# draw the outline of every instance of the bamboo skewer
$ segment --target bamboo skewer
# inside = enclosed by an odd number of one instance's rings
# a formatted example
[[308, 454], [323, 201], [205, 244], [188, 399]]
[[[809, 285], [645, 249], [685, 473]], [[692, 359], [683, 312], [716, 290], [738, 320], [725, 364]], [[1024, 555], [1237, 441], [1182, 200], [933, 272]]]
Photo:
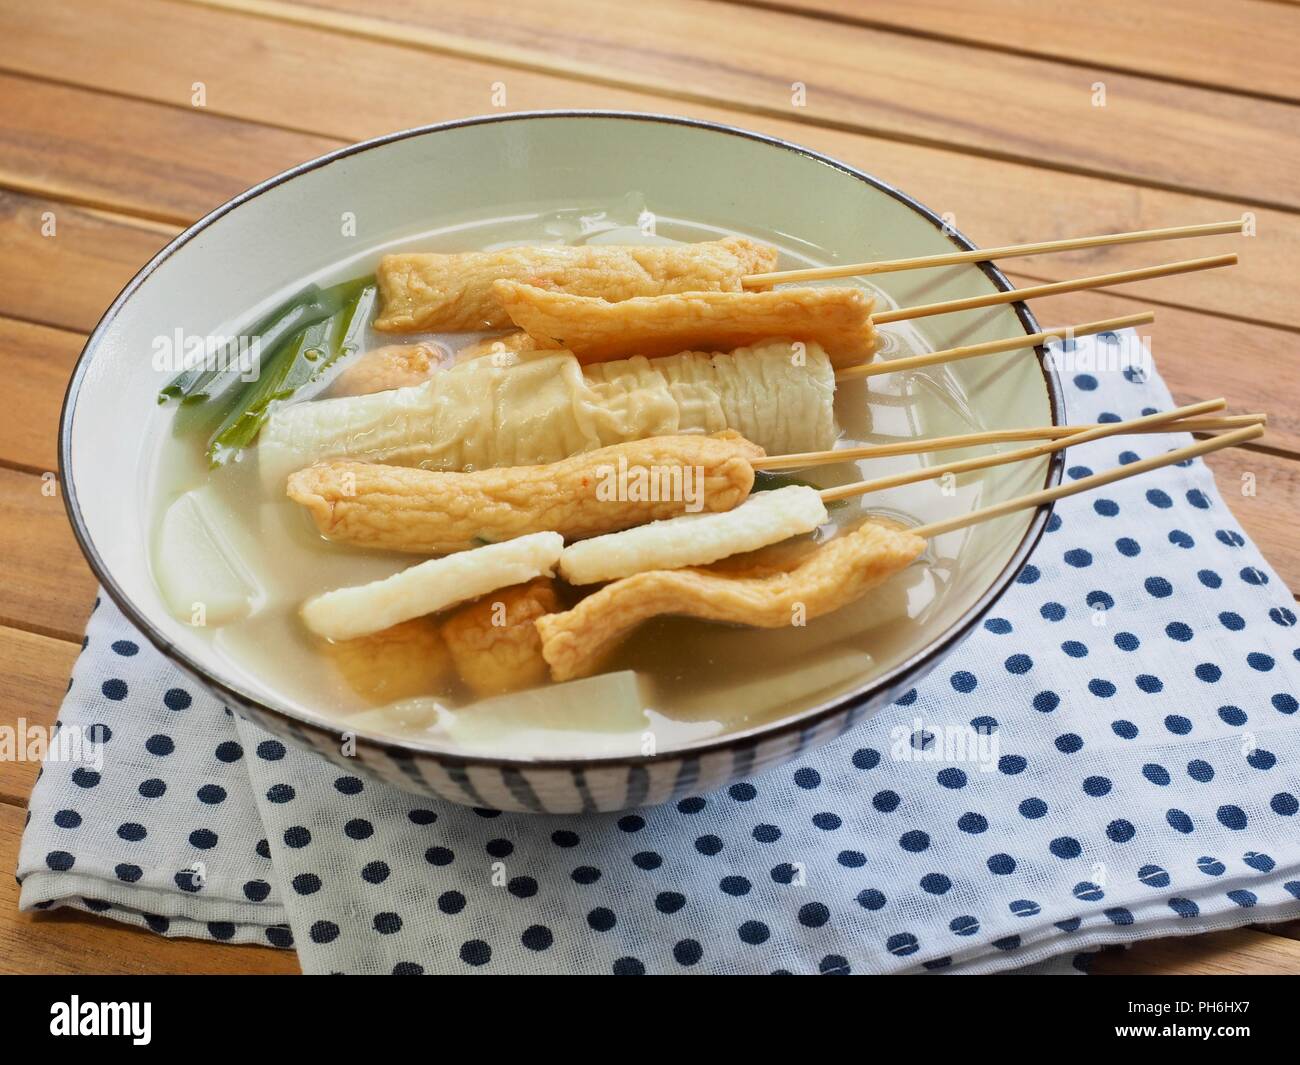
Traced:
[[1094, 440], [1135, 431], [1141, 428], [1158, 427], [1168, 429], [1168, 423], [1223, 409], [1227, 401], [1218, 398], [1125, 421], [1104, 424], [1043, 443], [1009, 452], [991, 454], [822, 490], [819, 495], [826, 502], [850, 498], [908, 484], [1000, 465], [1025, 461]]
[[1149, 459], [1142, 460], [1069, 483], [1032, 493], [955, 517], [911, 529], [912, 534], [929, 538], [1021, 510], [1035, 507], [1166, 466], [1181, 462], [1246, 442], [1263, 434], [1264, 430], [1260, 424], [1233, 432], [1203, 440]]
[[1060, 327], [1026, 335], [956, 347], [935, 352], [853, 366], [835, 372], [836, 381], [853, 380], [971, 358], [985, 355], [1030, 348], [1053, 340], [1090, 335], [1131, 326], [1149, 323], [1154, 320], [1154, 314], [1148, 311], [1074, 326]]
[[1239, 259], [1235, 253], [1181, 261], [1149, 267], [1057, 282], [966, 298], [904, 308], [872, 315], [871, 320], [876, 325], [965, 310], [978, 308], [1083, 290], [1108, 287], [1143, 280], [1232, 265]]
[[742, 287], [754, 287], [785, 283], [797, 283], [854, 276], [869, 276], [884, 273], [945, 266], [1106, 246], [1123, 245], [1239, 232], [1244, 228], [1245, 219], [1231, 221], [1162, 228], [1078, 238], [1072, 238], [874, 262], [771, 272], [743, 276], [741, 280]]
[[[851, 461], [928, 453], [983, 445], [1045, 439], [1059, 439], [1115, 423], [1090, 423], [1077, 425], [1057, 425], [962, 434], [925, 439], [906, 440], [890, 444], [863, 445], [858, 447], [766, 457], [750, 463], [755, 470], [795, 469]], [[1264, 413], [1215, 417], [1184, 417], [1167, 425], [1138, 427], [1127, 430], [1125, 435], [1182, 432], [1206, 432], [1232, 430], [1252, 425], [1266, 425], [1267, 419]]]

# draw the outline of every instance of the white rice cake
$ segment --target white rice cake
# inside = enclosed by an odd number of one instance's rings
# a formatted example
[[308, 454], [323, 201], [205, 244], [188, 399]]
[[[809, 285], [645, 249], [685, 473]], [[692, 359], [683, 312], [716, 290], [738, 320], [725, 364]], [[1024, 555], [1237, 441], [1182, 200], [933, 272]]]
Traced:
[[551, 576], [564, 546], [561, 534], [543, 531], [420, 563], [382, 580], [328, 592], [309, 600], [301, 609], [301, 618], [312, 632], [332, 640], [345, 640], [374, 633], [404, 621], [429, 614], [505, 587], [523, 583], [540, 576]]
[[725, 557], [754, 550], [816, 529], [828, 520], [827, 510], [816, 488], [796, 485], [755, 493], [733, 510], [717, 513], [688, 514], [577, 542], [564, 550], [559, 561], [560, 574], [572, 584], [581, 585], [616, 580], [640, 572], [709, 564]]

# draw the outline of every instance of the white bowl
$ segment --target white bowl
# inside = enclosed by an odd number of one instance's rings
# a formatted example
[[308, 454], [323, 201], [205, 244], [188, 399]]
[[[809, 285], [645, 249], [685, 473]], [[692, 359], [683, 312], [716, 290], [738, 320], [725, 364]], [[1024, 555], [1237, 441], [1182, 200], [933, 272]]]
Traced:
[[[704, 221], [843, 262], [897, 258], [973, 247], [931, 211], [873, 177], [806, 149], [743, 130], [674, 117], [602, 112], [544, 112], [483, 117], [407, 131], [348, 147], [273, 177], [217, 209], [171, 242], [122, 291], [92, 333], [70, 380], [61, 424], [61, 461], [67, 510], [82, 549], [109, 595], [149, 640], [232, 708], [270, 730], [406, 788], [474, 806], [557, 812], [637, 806], [706, 790], [779, 762], [842, 731], [914, 684], [978, 621], [1014, 578], [1043, 531], [1048, 509], [1021, 512], [950, 535], [932, 547], [943, 561], [945, 592], [921, 623], [871, 649], [879, 664], [870, 676], [845, 678], [834, 695], [777, 721], [648, 757], [565, 759], [483, 757], [414, 741], [362, 735], [349, 759], [340, 755], [340, 726], [325, 712], [291, 704], [264, 679], [216, 656], [209, 642], [166, 610], [152, 579], [149, 562], [152, 481], [162, 434], [141, 429], [158, 424], [157, 392], [164, 375], [150, 365], [153, 338], [180, 329], [190, 336], [218, 332], [291, 282], [338, 272], [341, 261], [354, 261], [360, 274], [383, 249], [417, 232], [576, 203], [608, 203], [638, 192], [658, 216]], [[946, 369], [984, 429], [1054, 424], [1062, 411], [1058, 381], [1039, 350], [959, 362]], [[872, 281], [899, 307], [1010, 289], [998, 269], [985, 264], [880, 275]], [[931, 350], [1038, 331], [1023, 303], [920, 319], [914, 326]], [[1058, 458], [987, 471], [949, 505], [954, 509], [1006, 499], [1059, 481]], [[945, 426], [945, 402], [934, 401], [927, 419], [929, 431], [962, 431], [960, 418]], [[354, 218], [356, 236], [344, 236], [346, 217]]]

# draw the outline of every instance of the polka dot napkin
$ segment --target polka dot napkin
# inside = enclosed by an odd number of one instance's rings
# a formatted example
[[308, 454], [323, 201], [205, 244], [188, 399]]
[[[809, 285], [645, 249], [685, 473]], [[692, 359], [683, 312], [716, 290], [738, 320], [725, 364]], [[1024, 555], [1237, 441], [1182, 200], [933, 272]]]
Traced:
[[[1103, 944], [1300, 917], [1300, 657], [1293, 597], [1242, 533], [1199, 460], [1062, 502], [1030, 564], [973, 635], [898, 703], [803, 760], [719, 792], [621, 816], [539, 817], [460, 808], [419, 799], [339, 771], [235, 718], [164, 662], [105, 599], [93, 615], [60, 720], [100, 740], [101, 765], [48, 760], [34, 793], [20, 855], [23, 909], [74, 906], [168, 934], [295, 947], [307, 972], [859, 973], [937, 970], [987, 972], [1076, 957]], [[1118, 337], [1079, 341], [1065, 375], [1071, 421], [1116, 420], [1171, 405], [1166, 389], [1150, 371], [1095, 370]], [[1069, 478], [1155, 454], [1186, 439], [1154, 436], [1101, 440], [1068, 452]], [[968, 737], [964, 758], [955, 758], [952, 736]]]

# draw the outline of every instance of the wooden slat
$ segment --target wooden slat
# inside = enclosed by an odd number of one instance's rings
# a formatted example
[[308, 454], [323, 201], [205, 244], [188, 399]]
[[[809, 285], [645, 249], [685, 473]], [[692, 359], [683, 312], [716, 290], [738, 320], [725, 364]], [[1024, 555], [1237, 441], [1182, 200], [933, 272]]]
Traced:
[[39, 472], [56, 470], [58, 421], [62, 397], [71, 368], [85, 339], [78, 334], [0, 317], [0, 356], [10, 377], [5, 416], [0, 422], [0, 461]]
[[[132, 975], [143, 974], [181, 975], [194, 974], [293, 974], [300, 971], [293, 951], [247, 945], [229, 945], [206, 941], [170, 939], [88, 914], [60, 910], [31, 914], [18, 912], [18, 888], [13, 876], [0, 877], [0, 975], [84, 974]], [[24, 818], [23, 810], [11, 805], [0, 805], [0, 864], [10, 870], [15, 869]]]
[[[1296, 337], [1286, 331], [1226, 320], [1220, 317], [1174, 307], [1156, 307], [1156, 321], [1138, 330], [1150, 343], [1156, 367], [1180, 405], [1215, 396], [1224, 396], [1234, 411], [1261, 411], [1269, 415], [1267, 447], [1300, 456], [1300, 410], [1288, 397], [1300, 395], [1300, 361], [1295, 357]], [[1045, 328], [1128, 315], [1149, 305], [1140, 300], [1104, 292], [1078, 292], [1033, 302], [1033, 310]], [[1031, 279], [1012, 272], [1011, 278], [1018, 287], [1033, 283]]]
[[1300, 513], [1300, 463], [1257, 451], [1235, 448], [1219, 452], [1207, 458], [1225, 502], [1244, 529], [1292, 592], [1300, 591], [1300, 538], [1296, 534], [1297, 517]]
[[[80, 644], [0, 626], [0, 723], [14, 728], [21, 718], [28, 724], [49, 728], [55, 722], [73, 664], [80, 649]], [[0, 802], [24, 806], [36, 778], [39, 765], [30, 760], [0, 760]]]
[[63, 503], [57, 492], [46, 494], [47, 481], [33, 474], [0, 468], [0, 556], [6, 560], [6, 576], [0, 596], [0, 623], [79, 642], [96, 588], [95, 581], [76, 544], [65, 515]]
[[959, 0], [841, 0], [752, 0], [753, 6], [773, 6], [877, 27], [904, 31], [1072, 63], [1087, 63], [1140, 74], [1289, 99], [1300, 99], [1294, 59], [1300, 52], [1300, 13], [1269, 0], [1162, 0], [1090, 0], [1087, 4], [1045, 3], [1040, 0], [998, 0], [994, 18], [988, 6]]
[[[753, 114], [773, 115], [1047, 165], [1071, 172], [1115, 174], [1132, 181], [1217, 195], [1255, 204], [1300, 206], [1293, 175], [1296, 161], [1294, 106], [1053, 61], [982, 51], [942, 42], [757, 9], [743, 12], [708, 0], [664, 0], [642, 7], [614, 0], [559, 4], [551, 0], [389, 0], [380, 17], [362, 0], [313, 0], [299, 4], [269, 0], [196, 0], [211, 6], [257, 10], [297, 19], [305, 8], [328, 11], [334, 23], [340, 13], [365, 21], [361, 34], [396, 26], [395, 39], [416, 37], [404, 25], [435, 35], [432, 46], [442, 54], [517, 55], [519, 63], [699, 102], [717, 101]], [[792, 85], [806, 85], [806, 106], [792, 106]], [[1105, 83], [1106, 106], [1092, 106], [1093, 85]], [[718, 62], [719, 42], [726, 42], [726, 62]], [[582, 33], [572, 32], [580, 10]]]
[[[333, 34], [156, 0], [104, 0], [90, 8], [71, 0], [48, 0], [37, 16], [13, 5], [0, 6], [0, 38], [8, 42], [0, 63], [36, 70], [55, 68], [84, 84], [188, 107], [187, 87], [200, 76], [207, 84], [208, 108], [203, 113], [172, 107], [149, 137], [169, 136], [176, 154], [185, 154], [190, 143], [204, 143], [215, 114], [302, 128], [333, 138], [331, 145], [417, 124], [491, 111], [491, 85], [504, 80], [509, 108], [594, 107], [676, 111], [754, 128], [825, 151], [897, 185], [937, 210], [954, 214], [957, 226], [983, 244], [1039, 240], [1213, 220], [1237, 214], [1237, 207], [1213, 199], [1127, 186], [1119, 182], [1072, 175], [710, 107], [699, 106], [451, 57], [425, 58], [406, 49], [365, 41], [347, 42], [347, 77], [320, 78], [315, 73], [320, 56], [335, 54], [341, 41]], [[1195, 242], [1197, 255], [1240, 249], [1244, 261], [1232, 269], [1131, 286], [1124, 291], [1226, 315], [1300, 328], [1300, 306], [1290, 280], [1300, 253], [1300, 216], [1261, 210], [1255, 239], [1211, 238]], [[1161, 260], [1154, 247], [1130, 246], [1019, 261], [1021, 274], [1047, 281], [1144, 265]], [[126, 121], [146, 135], [144, 104], [76, 96], [72, 114], [111, 111], [73, 132], [89, 157], [112, 149], [100, 127]], [[47, 154], [48, 181], [83, 198], [129, 210], [134, 200], [108, 182]], [[208, 154], [209, 180], [227, 197], [243, 189], [257, 169], [220, 153]], [[165, 197], [192, 217], [211, 205], [213, 194], [172, 181]], [[285, 145], [257, 165], [269, 171], [300, 161], [305, 147], [294, 133]], [[137, 179], [149, 186], [165, 181], [170, 170], [147, 165]], [[0, 144], [12, 124], [0, 91]], [[14, 173], [29, 188], [39, 183], [40, 173]], [[246, 43], [253, 35], [262, 45], [251, 65]], [[237, 139], [223, 122], [217, 139]], [[401, 91], [394, 91], [393, 70], [402, 70]], [[193, 57], [204, 58], [196, 75]]]
[[1300, 942], [1244, 928], [1193, 936], [1173, 937], [1145, 942], [1130, 950], [1107, 950], [1097, 955], [1089, 971], [1099, 975], [1293, 975], [1300, 971]]
[[0, 245], [7, 253], [0, 257], [0, 314], [88, 332], [118, 292], [134, 274], [177, 231], [178, 227], [102, 212], [0, 189]]
[[0, 185], [79, 203], [117, 208], [154, 220], [184, 224], [220, 204], [240, 188], [256, 183], [292, 163], [311, 158], [338, 146], [335, 140], [262, 127], [180, 108], [161, 107], [9, 75], [0, 75]]

